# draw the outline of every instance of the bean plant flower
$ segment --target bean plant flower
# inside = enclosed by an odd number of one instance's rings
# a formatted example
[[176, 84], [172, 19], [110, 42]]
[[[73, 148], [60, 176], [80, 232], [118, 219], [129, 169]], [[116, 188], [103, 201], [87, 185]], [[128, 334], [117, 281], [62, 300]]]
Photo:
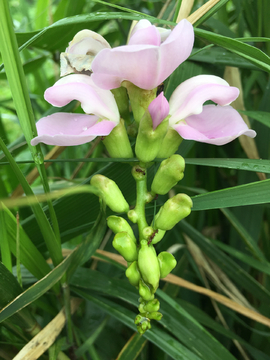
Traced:
[[33, 139], [31, 144], [35, 145], [41, 142], [51, 145], [67, 146], [84, 144], [92, 140], [97, 136], [105, 136], [109, 135], [113, 128], [119, 123], [120, 119], [118, 108], [113, 95], [110, 91], [104, 90], [97, 87], [89, 76], [78, 74], [79, 75], [72, 74], [60, 79], [51, 87], [46, 90], [44, 97], [49, 103], [57, 107], [61, 107], [73, 100], [79, 100], [82, 108], [86, 114], [56, 113], [40, 119], [37, 123], [38, 136]]
[[116, 47], [112, 49], [107, 48], [100, 51], [96, 56], [92, 64], [92, 68], [93, 72], [92, 77], [94, 82], [100, 87], [104, 89], [112, 89], [120, 87], [122, 82], [126, 80], [143, 89], [148, 90], [154, 89], [160, 84], [183, 62], [188, 58], [192, 50], [194, 39], [194, 33], [192, 25], [187, 20], [183, 20], [171, 31], [160, 30], [153, 25], [147, 20], [140, 20], [132, 31], [130, 39], [127, 45]]
[[[150, 105], [148, 109], [151, 115], [153, 123], [153, 130], [169, 114], [169, 125], [172, 129], [176, 130], [181, 137], [188, 140], [195, 140], [201, 142], [217, 145], [223, 145], [233, 140], [241, 135], [252, 137], [256, 137], [256, 132], [249, 129], [238, 112], [228, 105], [238, 97], [239, 91], [236, 87], [232, 87], [224, 80], [216, 76], [208, 75], [199, 75], [185, 81], [176, 88], [168, 103], [162, 92]], [[214, 101], [217, 105], [202, 105], [209, 100]]]

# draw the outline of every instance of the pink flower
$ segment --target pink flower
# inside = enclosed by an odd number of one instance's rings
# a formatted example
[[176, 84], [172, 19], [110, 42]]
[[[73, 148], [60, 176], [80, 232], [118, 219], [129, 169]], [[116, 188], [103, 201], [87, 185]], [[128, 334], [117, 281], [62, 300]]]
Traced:
[[[245, 135], [254, 138], [257, 132], [249, 129], [237, 111], [228, 105], [237, 98], [239, 94], [239, 90], [234, 87], [230, 87], [226, 81], [216, 76], [208, 75], [199, 75], [187, 80], [178, 86], [173, 93], [169, 101], [171, 118], [170, 116], [169, 122], [170, 126], [176, 130], [182, 138], [189, 140], [194, 140], [211, 144], [220, 145], [228, 143], [241, 135]], [[219, 105], [203, 105], [208, 99]]]
[[194, 33], [192, 25], [186, 20], [182, 20], [171, 32], [165, 31], [160, 31], [147, 20], [141, 20], [135, 27], [132, 32], [128, 45], [118, 47], [111, 49], [102, 49], [96, 56], [92, 64], [92, 68], [93, 72], [92, 77], [94, 82], [100, 87], [104, 89], [113, 89], [121, 86], [121, 83], [125, 80], [129, 81], [142, 89], [151, 90], [155, 88], [167, 78], [181, 63], [187, 59], [191, 52], [194, 40]]
[[110, 91], [101, 89], [97, 87], [89, 76], [83, 75], [68, 75], [58, 81], [51, 87], [46, 90], [44, 97], [48, 102], [57, 107], [61, 107], [73, 100], [77, 100], [81, 102], [81, 106], [86, 114], [57, 113], [40, 119], [37, 123], [38, 136], [30, 142], [34, 146], [41, 142], [51, 145], [67, 146], [74, 145], [79, 145], [91, 141], [97, 136], [105, 136], [109, 134], [115, 126], [119, 123], [120, 119], [118, 108], [113, 95]]

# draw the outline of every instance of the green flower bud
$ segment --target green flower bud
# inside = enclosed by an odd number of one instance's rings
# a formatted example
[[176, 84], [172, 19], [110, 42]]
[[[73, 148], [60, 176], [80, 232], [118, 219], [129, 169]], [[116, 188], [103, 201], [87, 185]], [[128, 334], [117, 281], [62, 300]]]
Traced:
[[157, 243], [162, 239], [166, 232], [160, 229], [156, 230], [152, 229], [154, 228], [150, 226], [145, 228], [144, 228], [142, 233], [144, 238], [147, 239], [148, 244], [152, 244], [152, 245]]
[[150, 320], [144, 316], [143, 316], [139, 314], [139, 315], [136, 316], [135, 321], [134, 321], [137, 326], [137, 331], [141, 334], [146, 333], [144, 332], [151, 328]]
[[144, 311], [140, 311], [140, 309], [145, 311], [143, 312], [156, 312], [158, 311], [160, 307], [160, 303], [159, 303], [158, 299], [154, 299], [149, 301], [144, 304], [140, 304], [139, 308], [139, 311], [142, 312]]
[[175, 267], [177, 263], [177, 262], [173, 255], [172, 254], [165, 251], [163, 252], [162, 252], [158, 255], [158, 259], [160, 267], [160, 278], [165, 278]]
[[185, 194], [178, 194], [166, 201], [166, 203], [162, 206], [157, 214], [156, 213], [154, 224], [154, 228], [164, 230], [169, 230], [173, 228], [178, 222], [189, 215], [191, 211], [191, 208], [193, 205], [191, 198]]
[[141, 247], [139, 251], [138, 258], [138, 266], [144, 281], [151, 285], [153, 289], [154, 293], [158, 287], [159, 283], [160, 275], [160, 269], [158, 261], [154, 247], [151, 245], [148, 246], [148, 244], [146, 240], [142, 240], [141, 243]]
[[123, 257], [126, 261], [131, 262], [137, 260], [138, 256], [137, 249], [136, 245], [128, 234], [129, 233], [124, 232], [120, 232], [115, 235], [112, 245]]
[[124, 218], [113, 215], [107, 218], [107, 224], [110, 229], [116, 234], [119, 232], [127, 232], [135, 244], [136, 244], [136, 240], [135, 236], [131, 227], [128, 223]]
[[140, 278], [141, 280], [141, 275], [137, 265], [137, 261], [134, 261], [127, 269], [125, 273], [131, 285], [136, 286], [136, 288], [139, 284]]
[[137, 223], [138, 219], [138, 215], [136, 211], [134, 210], [129, 210], [127, 214], [128, 217], [130, 221], [134, 222], [132, 223]]
[[165, 137], [164, 138], [159, 151], [157, 155], [157, 158], [168, 158], [176, 152], [183, 139], [182, 138], [178, 133], [178, 132], [171, 128], [169, 128], [167, 133]]
[[142, 298], [147, 301], [150, 300], [152, 300], [154, 298], [154, 294], [152, 294], [152, 293], [149, 286], [141, 279], [140, 278], [139, 285], [139, 293]]
[[133, 158], [133, 153], [129, 140], [126, 130], [124, 121], [125, 120], [121, 119], [118, 125], [114, 127], [110, 134], [106, 136], [103, 142], [109, 154], [112, 158]]
[[147, 109], [140, 122], [139, 129], [136, 141], [135, 150], [136, 155], [139, 160], [145, 163], [150, 162], [155, 159], [159, 151], [164, 137], [168, 129], [168, 120], [164, 120], [159, 124], [155, 130], [153, 130], [153, 122], [150, 114]]
[[90, 182], [91, 184], [92, 185], [96, 187], [101, 191], [102, 197], [105, 202], [109, 208], [113, 211], [120, 213], [129, 211], [129, 206], [124, 197], [121, 191], [117, 185], [114, 181], [102, 175], [98, 174], [93, 176]]
[[147, 318], [159, 321], [164, 316], [159, 312], [148, 312], [150, 313], [146, 313]]
[[152, 183], [151, 188], [152, 192], [157, 194], [164, 195], [168, 193], [171, 189], [173, 187], [183, 178], [184, 174], [185, 162], [182, 156], [178, 155], [179, 154], [175, 154], [167, 159], [162, 161]]

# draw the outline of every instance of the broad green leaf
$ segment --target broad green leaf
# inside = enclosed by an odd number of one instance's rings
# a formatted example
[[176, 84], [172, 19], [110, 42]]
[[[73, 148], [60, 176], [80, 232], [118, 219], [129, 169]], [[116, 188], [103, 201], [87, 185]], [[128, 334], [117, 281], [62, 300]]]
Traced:
[[192, 210], [196, 211], [201, 210], [215, 209], [247, 205], [261, 204], [270, 203], [270, 194], [269, 190], [270, 184], [270, 179], [261, 181], [255, 182], [249, 184], [241, 185], [221, 190], [214, 191], [210, 193], [206, 193], [192, 197], [193, 202], [193, 206]]
[[224, 36], [209, 32], [208, 31], [196, 28], [195, 33], [198, 37], [202, 38], [233, 52], [234, 53], [239, 55], [265, 71], [270, 72], [270, 58], [263, 52], [259, 49], [235, 39], [229, 38]]
[[50, 5], [51, 7], [49, 0], [37, 0], [36, 7], [35, 26], [38, 29], [40, 29], [48, 25], [49, 9]]
[[[156, 291], [159, 298], [160, 297], [165, 301], [161, 301], [161, 311], [164, 315], [160, 323], [169, 330], [192, 351], [201, 358], [207, 360], [215, 359], [216, 353], [219, 353], [220, 358], [225, 360], [234, 359], [225, 348], [224, 348], [202, 327], [170, 297], [160, 290]], [[102, 293], [108, 296], [108, 295], [123, 299], [138, 307], [137, 290], [126, 281], [107, 277], [103, 274], [86, 269], [79, 268], [71, 279], [71, 283], [74, 287], [91, 289]]]
[[193, 48], [194, 56], [192, 52], [190, 60], [197, 62], [212, 64], [218, 66], [231, 66], [248, 69], [255, 70], [262, 70], [256, 66], [248, 61], [244, 58], [227, 50], [223, 48], [215, 47], [208, 48], [202, 49], [201, 48], [201, 52], [199, 49]]
[[[18, 33], [16, 34], [19, 46], [23, 49], [31, 45], [37, 47], [51, 51], [60, 50], [64, 50], [67, 45], [78, 31], [88, 28], [90, 23], [115, 19], [122, 20], [134, 20], [147, 19], [153, 23], [157, 22], [161, 24], [175, 25], [175, 23], [155, 18], [145, 14], [128, 13], [124, 12], [94, 12], [90, 14], [73, 16], [60, 20], [38, 32], [24, 33]], [[92, 31], [94, 30], [91, 26]]]
[[138, 333], [134, 333], [132, 337], [130, 338], [121, 351], [118, 356], [116, 360], [136, 360], [139, 355], [144, 347], [146, 345], [147, 341], [144, 337]]

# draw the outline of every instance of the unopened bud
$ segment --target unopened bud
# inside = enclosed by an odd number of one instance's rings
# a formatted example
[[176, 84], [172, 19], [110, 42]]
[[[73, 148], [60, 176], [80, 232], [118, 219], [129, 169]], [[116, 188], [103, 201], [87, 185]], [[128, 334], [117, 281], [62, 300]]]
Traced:
[[151, 313], [146, 313], [146, 314], [149, 319], [158, 320], [156, 321], [162, 320], [160, 319], [164, 316], [159, 312], [149, 312]]
[[165, 278], [175, 267], [177, 263], [176, 259], [174, 257], [171, 253], [164, 251], [165, 252], [161, 252], [158, 256], [158, 259], [160, 267], [160, 278]]
[[158, 311], [160, 307], [160, 303], [159, 303], [158, 299], [154, 299], [152, 300], [151, 300], [147, 302], [143, 306], [144, 312], [156, 312]]
[[98, 174], [93, 176], [90, 182], [91, 184], [92, 185], [96, 187], [101, 191], [102, 197], [105, 202], [110, 209], [118, 213], [127, 212], [129, 211], [129, 206], [124, 197], [121, 191], [117, 185], [114, 181], [102, 175]]
[[182, 156], [175, 154], [167, 159], [162, 161], [154, 178], [151, 188], [152, 192], [157, 194], [164, 195], [168, 193], [171, 189], [173, 187], [183, 178], [184, 174], [185, 162]]
[[151, 244], [149, 246], [146, 240], [142, 240], [141, 243], [141, 247], [139, 251], [138, 258], [138, 266], [143, 278], [145, 282], [151, 285], [153, 289], [153, 292], [155, 292], [159, 285], [160, 273], [159, 263], [157, 257], [156, 252], [154, 248]]
[[147, 301], [150, 300], [154, 299], [154, 294], [152, 294], [150, 287], [141, 279], [140, 278], [139, 285], [139, 293], [142, 298]]
[[125, 273], [131, 285], [135, 286], [137, 287], [141, 278], [141, 274], [140, 273], [137, 265], [137, 261], [134, 261], [127, 269]]
[[168, 119], [163, 121], [159, 124], [155, 130], [153, 128], [153, 124], [151, 116], [147, 109], [140, 122], [139, 129], [136, 141], [135, 150], [136, 155], [139, 160], [145, 163], [150, 162], [155, 159], [159, 151], [164, 137], [168, 129]]
[[157, 155], [157, 158], [167, 158], [174, 154], [178, 149], [179, 146], [183, 140], [183, 138], [179, 135], [177, 131], [172, 128], [169, 128], [168, 131], [163, 140], [159, 151]]
[[127, 232], [135, 244], [136, 244], [136, 240], [135, 236], [131, 227], [128, 223], [124, 218], [113, 215], [107, 218], [107, 224], [110, 229], [116, 234], [120, 232]]
[[135, 244], [129, 235], [125, 232], [121, 232], [116, 234], [113, 240], [113, 246], [123, 257], [126, 261], [131, 262], [135, 261], [138, 257], [137, 248]]
[[173, 228], [178, 222], [189, 215], [191, 211], [193, 204], [191, 199], [188, 195], [184, 194], [178, 194], [173, 197], [166, 201], [166, 202], [160, 209], [156, 216], [155, 215], [154, 228], [164, 230], [169, 230]]

